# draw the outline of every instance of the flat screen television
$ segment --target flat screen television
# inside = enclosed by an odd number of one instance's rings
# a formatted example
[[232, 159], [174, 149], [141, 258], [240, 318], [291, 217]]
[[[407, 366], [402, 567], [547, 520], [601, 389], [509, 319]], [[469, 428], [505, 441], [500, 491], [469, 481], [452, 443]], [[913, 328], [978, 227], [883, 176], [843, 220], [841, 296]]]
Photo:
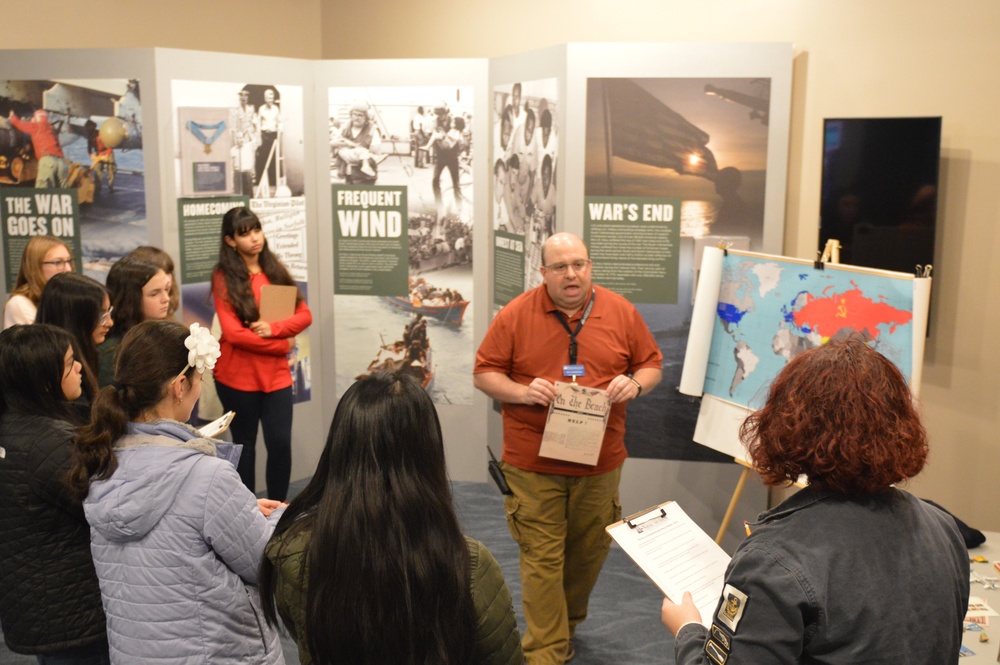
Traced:
[[819, 250], [824, 249], [828, 239], [835, 238], [841, 243], [840, 263], [914, 273], [917, 265], [933, 265], [941, 133], [941, 117], [897, 117], [893, 118], [832, 118], [824, 120], [824, 143], [822, 173]]

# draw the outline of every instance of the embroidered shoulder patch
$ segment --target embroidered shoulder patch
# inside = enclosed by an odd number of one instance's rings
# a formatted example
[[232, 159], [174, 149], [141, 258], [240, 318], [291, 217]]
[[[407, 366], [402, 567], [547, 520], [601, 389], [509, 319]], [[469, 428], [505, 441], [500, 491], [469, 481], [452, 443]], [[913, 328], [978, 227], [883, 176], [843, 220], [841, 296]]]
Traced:
[[737, 631], [738, 625], [743, 615], [747, 601], [747, 595], [737, 589], [731, 585], [727, 584], [724, 588], [723, 593], [723, 602], [719, 609], [717, 616], [718, 620], [735, 634]]
[[711, 639], [706, 641], [705, 648], [705, 653], [712, 661], [718, 665], [724, 665], [728, 658], [729, 653], [723, 649]]
[[719, 626], [713, 623], [711, 627], [711, 632], [712, 638], [718, 642], [724, 649], [729, 650], [731, 649], [731, 643], [729, 638]]

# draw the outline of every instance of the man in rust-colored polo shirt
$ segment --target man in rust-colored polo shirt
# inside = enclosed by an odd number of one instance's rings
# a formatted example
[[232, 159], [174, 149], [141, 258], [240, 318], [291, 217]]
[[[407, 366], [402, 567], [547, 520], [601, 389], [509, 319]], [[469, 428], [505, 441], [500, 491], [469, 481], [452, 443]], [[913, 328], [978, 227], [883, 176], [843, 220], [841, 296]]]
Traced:
[[[586, 618], [588, 601], [611, 542], [603, 527], [621, 518], [617, 487], [625, 458], [624, 429], [626, 403], [653, 389], [661, 379], [662, 354], [634, 305], [612, 291], [592, 285], [589, 255], [581, 239], [567, 232], [550, 236], [543, 248], [542, 285], [519, 296], [498, 313], [477, 353], [474, 386], [503, 404], [504, 437], [502, 467], [513, 494], [505, 497], [509, 529], [520, 546], [520, 567], [526, 624], [523, 643], [528, 665], [559, 665], [573, 657], [572, 637], [575, 626]], [[613, 403], [598, 461], [593, 467], [538, 456], [549, 404], [555, 395], [554, 383], [574, 374], [581, 385], [605, 389]]]

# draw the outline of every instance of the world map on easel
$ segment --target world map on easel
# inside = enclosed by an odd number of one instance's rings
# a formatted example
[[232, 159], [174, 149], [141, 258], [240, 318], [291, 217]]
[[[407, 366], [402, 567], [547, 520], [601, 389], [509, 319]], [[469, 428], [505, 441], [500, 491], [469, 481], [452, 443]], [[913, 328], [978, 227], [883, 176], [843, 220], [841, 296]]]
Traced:
[[721, 283], [704, 388], [705, 393], [752, 408], [763, 406], [771, 380], [797, 354], [856, 331], [864, 335], [873, 347], [892, 361], [909, 381], [912, 369], [913, 303], [913, 281], [878, 274], [848, 270], [829, 264], [818, 270], [810, 262], [794, 262], [771, 258], [764, 259], [731, 253], [724, 257]]

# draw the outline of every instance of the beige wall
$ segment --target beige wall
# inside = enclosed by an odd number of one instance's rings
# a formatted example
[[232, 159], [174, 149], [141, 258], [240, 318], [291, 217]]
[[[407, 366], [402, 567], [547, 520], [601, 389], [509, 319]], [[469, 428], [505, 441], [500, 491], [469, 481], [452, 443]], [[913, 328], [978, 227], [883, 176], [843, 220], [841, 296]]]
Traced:
[[53, 0], [43, 2], [0, 0], [0, 12], [4, 25], [0, 47], [8, 49], [46, 48], [133, 48], [158, 47], [301, 58], [322, 58], [319, 17], [321, 0]]
[[[699, 2], [668, 0], [534, 0], [426, 0], [410, 3], [382, 0], [290, 0], [264, 3], [257, 0], [174, 1], [170, 3], [74, 2], [46, 2], [44, 22], [35, 18], [21, 30], [4, 30], [4, 48], [162, 46], [307, 58], [496, 57], [569, 41], [629, 41], [794, 42], [796, 50], [785, 243], [786, 254], [812, 258], [817, 235], [822, 118], [836, 116], [940, 115], [944, 117], [938, 250], [930, 336], [921, 398], [932, 445], [930, 466], [911, 486], [919, 495], [935, 499], [977, 527], [1000, 531], [1000, 389], [1000, 236], [997, 211], [1000, 204], [1000, 87], [995, 81], [1000, 59], [1000, 4], [992, 2], [829, 0], [703, 0]], [[3, 14], [9, 20], [24, 3], [2, 0]]]

